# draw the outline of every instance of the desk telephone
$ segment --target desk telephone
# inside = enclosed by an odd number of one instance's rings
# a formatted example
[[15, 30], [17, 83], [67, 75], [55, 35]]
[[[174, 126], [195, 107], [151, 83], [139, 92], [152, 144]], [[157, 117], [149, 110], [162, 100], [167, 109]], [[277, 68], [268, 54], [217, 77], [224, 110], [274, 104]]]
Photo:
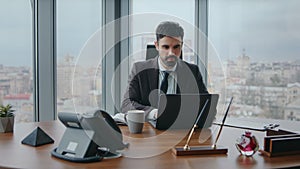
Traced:
[[53, 150], [51, 154], [55, 157], [74, 162], [90, 162], [99, 161], [106, 157], [115, 157], [122, 156], [117, 151], [128, 147], [128, 144], [124, 144], [121, 130], [111, 116], [106, 112], [102, 110], [97, 110], [83, 114], [79, 114], [68, 112], [60, 112], [58, 115], [59, 120], [66, 126], [66, 129], [58, 147]]

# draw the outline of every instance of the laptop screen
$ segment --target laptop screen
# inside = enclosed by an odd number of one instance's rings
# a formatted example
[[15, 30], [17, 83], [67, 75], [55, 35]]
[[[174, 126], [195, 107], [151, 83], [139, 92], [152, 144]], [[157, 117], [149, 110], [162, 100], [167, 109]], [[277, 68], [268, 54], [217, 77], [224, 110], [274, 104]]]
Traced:
[[[189, 129], [193, 127], [197, 118], [200, 114], [201, 110], [204, 109], [201, 115], [200, 119], [197, 124], [198, 128], [206, 128], [210, 127], [214, 119], [217, 112], [216, 108], [219, 96], [218, 94], [169, 94], [165, 95], [160, 95], [159, 99], [158, 112], [158, 117], [156, 121], [155, 128], [162, 130], [171, 129]], [[204, 107], [206, 100], [208, 100], [208, 104]]]

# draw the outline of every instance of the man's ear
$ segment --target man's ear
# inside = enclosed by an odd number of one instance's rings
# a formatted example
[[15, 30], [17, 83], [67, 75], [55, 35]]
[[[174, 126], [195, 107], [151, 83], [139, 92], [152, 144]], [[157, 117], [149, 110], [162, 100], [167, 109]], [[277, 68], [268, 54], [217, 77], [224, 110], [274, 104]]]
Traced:
[[158, 41], [154, 41], [154, 45], [155, 45], [157, 52], [159, 50], [159, 46]]

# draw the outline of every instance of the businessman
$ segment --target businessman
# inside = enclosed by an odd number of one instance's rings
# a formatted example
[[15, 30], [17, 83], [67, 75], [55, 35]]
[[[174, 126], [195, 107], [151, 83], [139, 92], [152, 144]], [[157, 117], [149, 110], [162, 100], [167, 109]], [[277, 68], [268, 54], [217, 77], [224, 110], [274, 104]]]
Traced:
[[145, 110], [147, 119], [157, 119], [157, 113], [158, 99], [160, 94], [172, 94], [197, 93], [195, 94], [204, 93], [208, 93], [206, 87], [203, 82], [198, 66], [186, 62], [180, 59], [181, 52], [183, 47], [184, 30], [179, 24], [175, 22], [166, 21], [159, 24], [156, 29], [156, 40], [154, 43], [159, 54], [155, 58], [140, 62], [135, 63], [132, 68], [127, 88], [122, 103], [121, 111], [125, 113], [129, 110], [134, 109]]

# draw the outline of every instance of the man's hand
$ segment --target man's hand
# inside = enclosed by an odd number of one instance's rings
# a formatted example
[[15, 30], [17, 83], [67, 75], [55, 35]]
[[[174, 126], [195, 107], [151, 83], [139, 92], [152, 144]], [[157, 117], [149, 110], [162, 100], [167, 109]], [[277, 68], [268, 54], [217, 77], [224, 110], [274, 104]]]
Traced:
[[150, 111], [150, 113], [149, 113], [147, 118], [150, 120], [156, 120], [158, 115], [158, 109], [152, 109], [154, 110]]

